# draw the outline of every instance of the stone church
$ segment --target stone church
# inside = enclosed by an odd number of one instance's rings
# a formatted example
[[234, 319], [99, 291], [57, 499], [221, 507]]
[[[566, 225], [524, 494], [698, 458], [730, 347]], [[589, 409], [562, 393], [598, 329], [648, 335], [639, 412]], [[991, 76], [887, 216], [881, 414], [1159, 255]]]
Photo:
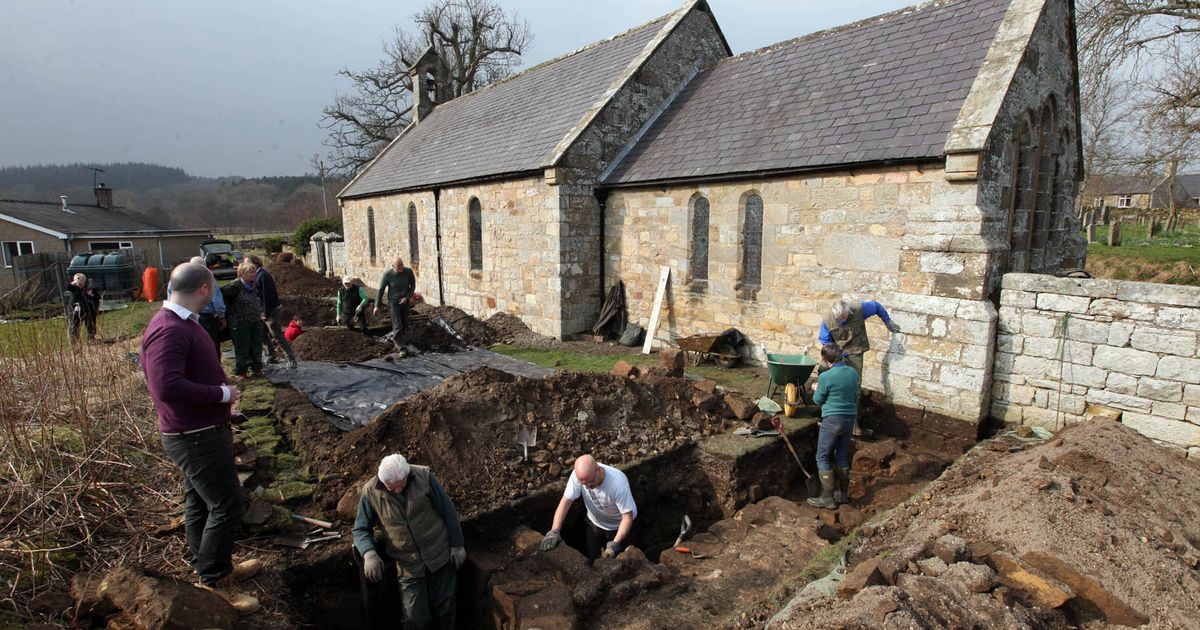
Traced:
[[537, 332], [560, 337], [590, 329], [609, 286], [624, 281], [630, 320], [648, 323], [661, 266], [670, 267], [670, 281], [658, 335], [661, 340], [736, 327], [749, 336], [751, 351], [796, 352], [813, 343], [822, 316], [836, 297], [879, 299], [904, 330], [895, 336], [873, 322], [864, 385], [901, 404], [975, 421], [987, 416], [1001, 274], [1011, 271], [1046, 273], [1081, 265], [1084, 252], [1072, 206], [1081, 171], [1074, 13], [1069, 0], [938, 0], [733, 56], [708, 3], [692, 0], [672, 14], [560, 57], [462, 97], [440, 103], [435, 59], [430, 52], [414, 65], [414, 121], [341, 192], [349, 272], [372, 284], [397, 254], [416, 270], [419, 288], [430, 302], [452, 304], [483, 317], [500, 310], [518, 315]]

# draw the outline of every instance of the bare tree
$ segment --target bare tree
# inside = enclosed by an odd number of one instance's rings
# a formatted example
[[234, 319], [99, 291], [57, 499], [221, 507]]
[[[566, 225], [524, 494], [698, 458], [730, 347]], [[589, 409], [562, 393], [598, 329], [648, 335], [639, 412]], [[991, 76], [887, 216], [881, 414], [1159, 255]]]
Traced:
[[507, 12], [494, 0], [434, 0], [413, 17], [414, 32], [397, 27], [392, 38], [384, 44], [384, 58], [376, 67], [362, 71], [344, 69], [338, 73], [350, 79], [353, 89], [348, 93], [336, 95], [332, 104], [323, 109], [321, 124], [330, 134], [324, 144], [329, 148], [330, 171], [351, 175], [364, 166], [409, 124], [411, 109], [409, 67], [431, 45], [443, 64], [440, 74], [448, 77], [449, 85], [442, 88], [453, 98], [509, 76], [520, 62], [520, 57], [532, 42], [533, 37], [528, 24], [513, 12]]

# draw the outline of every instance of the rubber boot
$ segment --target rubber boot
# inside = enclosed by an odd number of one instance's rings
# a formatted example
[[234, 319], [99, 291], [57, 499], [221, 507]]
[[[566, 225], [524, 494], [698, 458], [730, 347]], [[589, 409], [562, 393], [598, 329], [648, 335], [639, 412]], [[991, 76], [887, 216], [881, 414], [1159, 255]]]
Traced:
[[840, 505], [846, 504], [850, 504], [849, 490], [850, 474], [850, 470], [846, 468], [835, 468], [834, 471], [837, 485], [834, 490], [833, 494], [835, 502]]
[[829, 471], [820, 471], [818, 476], [822, 489], [821, 496], [807, 499], [808, 504], [815, 507], [827, 509], [836, 509], [837, 504], [833, 496], [835, 482], [833, 470]]

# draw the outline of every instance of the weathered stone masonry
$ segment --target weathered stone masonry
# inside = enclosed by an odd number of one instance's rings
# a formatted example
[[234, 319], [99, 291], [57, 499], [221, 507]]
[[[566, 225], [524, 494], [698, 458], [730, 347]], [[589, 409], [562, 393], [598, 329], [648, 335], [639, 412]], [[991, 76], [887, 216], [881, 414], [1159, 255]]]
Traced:
[[1011, 274], [1004, 276], [992, 391], [992, 415], [1010, 422], [1055, 429], [1083, 419], [1090, 404], [1123, 410], [1123, 423], [1192, 459], [1200, 459], [1200, 288], [1125, 281], [1064, 279], [1028, 274]]

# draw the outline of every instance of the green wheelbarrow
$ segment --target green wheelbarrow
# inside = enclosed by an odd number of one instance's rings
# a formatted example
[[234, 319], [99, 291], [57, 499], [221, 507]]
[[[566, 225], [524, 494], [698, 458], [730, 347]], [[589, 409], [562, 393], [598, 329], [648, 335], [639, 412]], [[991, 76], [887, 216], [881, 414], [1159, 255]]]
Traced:
[[[768, 382], [765, 396], [770, 399], [782, 388], [785, 394], [785, 415], [792, 417], [795, 413], [796, 403], [802, 402], [806, 404], [811, 404], [811, 399], [803, 387], [817, 366], [817, 362], [809, 356], [802, 354], [786, 354], [766, 353], [768, 372]], [[795, 387], [793, 391], [789, 386]]]

